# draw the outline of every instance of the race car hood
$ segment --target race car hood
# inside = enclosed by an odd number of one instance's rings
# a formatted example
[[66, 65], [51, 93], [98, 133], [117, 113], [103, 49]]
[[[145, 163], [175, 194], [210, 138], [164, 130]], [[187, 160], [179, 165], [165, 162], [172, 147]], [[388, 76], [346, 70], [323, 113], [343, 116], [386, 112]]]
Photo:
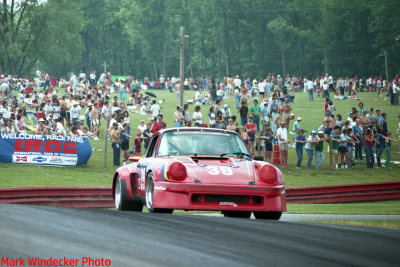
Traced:
[[180, 157], [178, 156], [173, 159], [180, 162], [186, 166], [188, 178], [186, 180], [190, 182], [209, 184], [218, 184], [241, 185], [254, 185], [255, 181], [255, 177], [254, 166], [252, 160], [229, 157]]

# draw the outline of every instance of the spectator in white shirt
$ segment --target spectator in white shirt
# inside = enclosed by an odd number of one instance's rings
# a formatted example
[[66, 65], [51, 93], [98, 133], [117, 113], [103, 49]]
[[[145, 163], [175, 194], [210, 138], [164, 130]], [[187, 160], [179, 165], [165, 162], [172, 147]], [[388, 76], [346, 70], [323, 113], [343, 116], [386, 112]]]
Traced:
[[106, 101], [103, 106], [101, 110], [101, 116], [102, 116], [104, 120], [106, 125], [106, 129], [110, 128], [109, 127], [109, 120], [111, 119], [110, 114], [111, 116], [111, 109], [108, 101]]
[[64, 120], [63, 118], [59, 118], [59, 119], [55, 121], [55, 122], [57, 126], [58, 135], [65, 136], [67, 135], [66, 132], [64, 125]]
[[237, 75], [235, 79], [234, 80], [234, 86], [240, 88], [242, 84], [242, 82], [238, 75]]
[[156, 100], [153, 100], [152, 102], [151, 109], [150, 107], [152, 114], [152, 116], [154, 120], [157, 120], [157, 117], [160, 113], [160, 109], [161, 109], [159, 105], [157, 104]]
[[281, 122], [280, 127], [277, 131], [277, 137], [279, 146], [279, 150], [280, 156], [279, 154], [280, 164], [283, 169], [287, 167], [288, 146], [288, 135], [285, 122]]
[[70, 110], [71, 125], [72, 124], [74, 126], [78, 126], [80, 111], [80, 107], [79, 109], [78, 104], [75, 100], [75, 102], [73, 102], [73, 106]]
[[196, 106], [195, 111], [192, 116], [192, 120], [193, 120], [196, 127], [201, 127], [203, 123], [203, 116], [200, 110], [201, 110], [200, 106]]
[[49, 121], [50, 120], [52, 116], [51, 116], [53, 112], [53, 108], [50, 104], [51, 100], [47, 99], [49, 100], [46, 100], [46, 104], [44, 108], [46, 119], [47, 120]]
[[58, 120], [60, 118], [61, 108], [59, 104], [59, 102], [57, 99], [55, 102], [54, 100], [53, 113], [53, 120]]
[[11, 117], [11, 109], [8, 105], [8, 102], [7, 101], [3, 101], [2, 103], [3, 105], [2, 109], [0, 106], [0, 112], [3, 113], [3, 118], [6, 119], [10, 119]]

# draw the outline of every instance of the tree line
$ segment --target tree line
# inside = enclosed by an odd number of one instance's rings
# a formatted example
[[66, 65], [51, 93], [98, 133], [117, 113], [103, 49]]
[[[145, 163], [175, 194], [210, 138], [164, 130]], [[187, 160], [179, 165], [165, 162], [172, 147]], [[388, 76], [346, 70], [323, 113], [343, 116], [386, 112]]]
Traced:
[[130, 75], [141, 78], [147, 76], [153, 79], [163, 74], [168, 77], [179, 76], [179, 32], [182, 25], [189, 38], [185, 39], [185, 77], [206, 75], [221, 78], [226, 72], [254, 77], [263, 77], [269, 72], [309, 77], [329, 72], [336, 76], [357, 75], [376, 75], [385, 77], [385, 52], [387, 56], [389, 76], [393, 77], [400, 70], [400, 17], [397, 13], [400, 7], [399, 0], [186, 0], [18, 0], [4, 0], [0, 5], [0, 67], [2, 72], [21, 75], [32, 75], [37, 67], [45, 70], [55, 77], [67, 76], [72, 72], [97, 70], [102, 72], [105, 68], [113, 74]]

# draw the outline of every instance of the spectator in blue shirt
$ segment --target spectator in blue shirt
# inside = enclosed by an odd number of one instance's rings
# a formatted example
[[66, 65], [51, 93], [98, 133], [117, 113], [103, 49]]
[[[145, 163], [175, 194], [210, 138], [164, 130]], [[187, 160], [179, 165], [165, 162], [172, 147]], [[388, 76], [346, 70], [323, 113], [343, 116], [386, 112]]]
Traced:
[[355, 159], [358, 160], [363, 160], [362, 152], [363, 148], [364, 141], [363, 138], [363, 128], [360, 123], [360, 119], [356, 119], [356, 125], [352, 127], [353, 134], [353, 138], [359, 142], [355, 144]]
[[306, 138], [302, 129], [301, 128], [298, 132], [298, 134], [295, 138], [294, 142], [296, 143], [296, 151], [298, 159], [296, 164], [296, 168], [301, 168], [301, 165], [303, 157], [303, 148], [305, 144], [306, 142], [307, 144]]
[[381, 166], [381, 156], [384, 150], [385, 146], [386, 137], [378, 132], [379, 131], [374, 130], [374, 134], [375, 152], [377, 160], [377, 168], [380, 168]]
[[265, 102], [262, 108], [261, 107], [262, 118], [262, 122], [264, 126], [268, 124], [269, 120], [269, 115], [268, 102]]
[[276, 101], [276, 97], [275, 97], [271, 100], [273, 101], [271, 105], [270, 106], [272, 118], [272, 131], [275, 133], [278, 127], [274, 122], [276, 118], [279, 114], [279, 106]]

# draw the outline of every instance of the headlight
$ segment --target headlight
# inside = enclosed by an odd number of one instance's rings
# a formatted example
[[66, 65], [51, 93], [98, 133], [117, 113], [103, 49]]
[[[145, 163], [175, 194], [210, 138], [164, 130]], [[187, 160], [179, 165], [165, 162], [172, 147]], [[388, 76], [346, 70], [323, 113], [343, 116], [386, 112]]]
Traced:
[[260, 178], [262, 181], [271, 185], [277, 185], [278, 178], [277, 171], [275, 167], [271, 165], [264, 165], [264, 166], [260, 168], [259, 173]]
[[181, 180], [185, 179], [187, 175], [186, 168], [181, 162], [172, 162], [174, 163], [170, 164], [168, 171], [168, 176], [173, 179], [176, 180]]

